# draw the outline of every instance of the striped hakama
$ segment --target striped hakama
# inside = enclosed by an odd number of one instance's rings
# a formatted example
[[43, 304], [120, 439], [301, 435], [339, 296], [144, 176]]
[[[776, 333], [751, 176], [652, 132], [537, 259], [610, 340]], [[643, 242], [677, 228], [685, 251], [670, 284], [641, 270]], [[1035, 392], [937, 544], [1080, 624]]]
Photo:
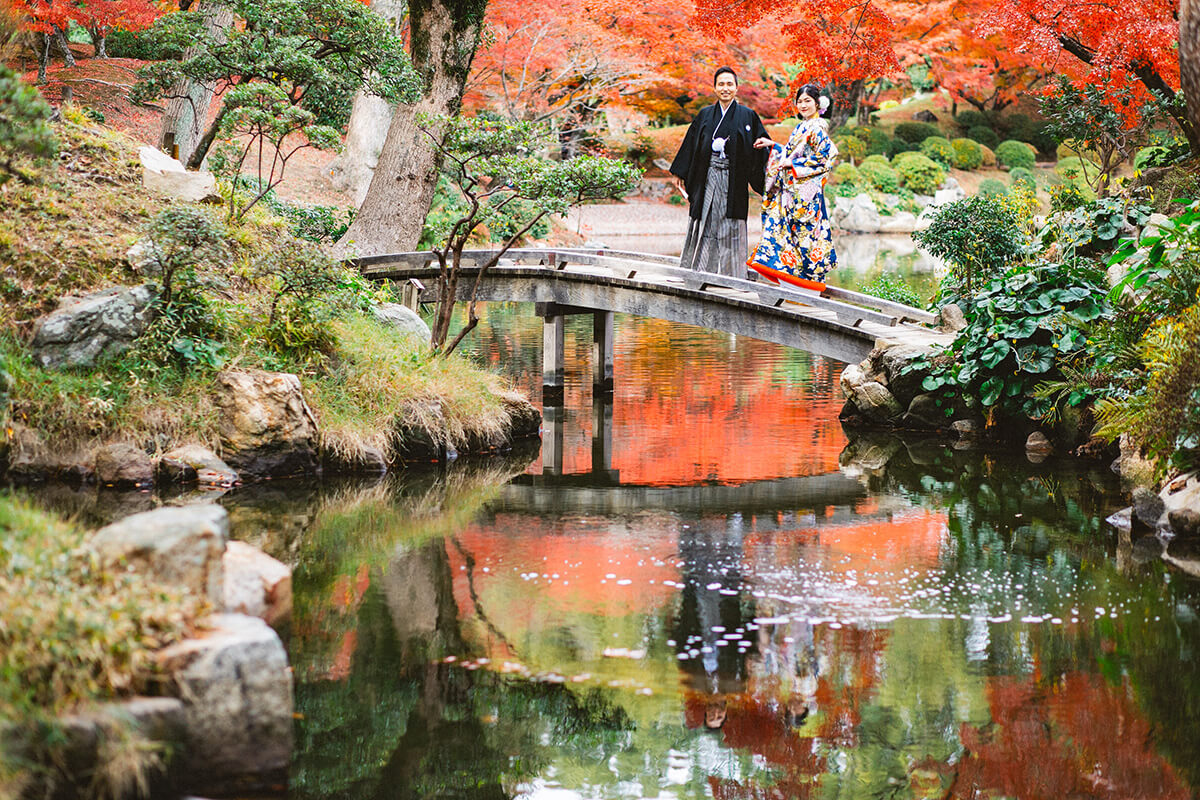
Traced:
[[680, 267], [741, 278], [745, 278], [748, 273], [745, 264], [748, 251], [747, 221], [726, 218], [730, 171], [729, 160], [713, 153], [710, 161], [701, 215], [699, 219], [691, 219], [680, 262]]

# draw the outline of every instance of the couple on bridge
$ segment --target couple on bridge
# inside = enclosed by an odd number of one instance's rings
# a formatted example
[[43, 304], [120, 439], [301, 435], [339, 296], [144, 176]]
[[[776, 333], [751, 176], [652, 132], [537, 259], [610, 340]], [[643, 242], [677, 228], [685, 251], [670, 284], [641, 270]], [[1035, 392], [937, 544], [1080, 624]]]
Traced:
[[[725, 66], [714, 72], [714, 89], [718, 102], [701, 110], [690, 126], [670, 169], [676, 187], [689, 199], [691, 219], [680, 262], [681, 267], [743, 278], [749, 267], [770, 277], [779, 272], [818, 283], [836, 263], [830, 221], [823, 193], [826, 176], [833, 169], [838, 153], [820, 116], [830, 103], [815, 84], [802, 85], [793, 101], [801, 120], [784, 146], [772, 141], [756, 112], [737, 103], [738, 79], [732, 68]], [[747, 214], [750, 187], [762, 196], [763, 238], [748, 260]]]

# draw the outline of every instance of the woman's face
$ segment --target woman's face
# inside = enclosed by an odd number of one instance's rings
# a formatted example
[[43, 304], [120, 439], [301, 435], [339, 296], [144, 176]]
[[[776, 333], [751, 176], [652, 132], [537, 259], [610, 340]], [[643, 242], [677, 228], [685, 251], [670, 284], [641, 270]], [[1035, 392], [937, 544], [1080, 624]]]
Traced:
[[736, 78], [730, 73], [721, 73], [715, 81], [714, 91], [721, 103], [726, 104], [733, 100], [738, 90], [738, 86]]
[[797, 102], [797, 109], [800, 115], [804, 119], [811, 119], [817, 116], [819, 111], [819, 107], [817, 101], [809, 95], [803, 93], [799, 95]]

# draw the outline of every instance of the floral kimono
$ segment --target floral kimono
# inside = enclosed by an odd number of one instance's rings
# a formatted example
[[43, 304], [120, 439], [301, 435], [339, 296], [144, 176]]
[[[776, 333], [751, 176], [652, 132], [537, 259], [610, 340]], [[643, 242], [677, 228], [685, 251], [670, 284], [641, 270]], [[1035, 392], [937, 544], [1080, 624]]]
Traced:
[[820, 281], [836, 264], [831, 225], [823, 193], [827, 173], [833, 169], [838, 153], [822, 119], [800, 121], [784, 146], [774, 145], [768, 164], [762, 211], [763, 235], [760, 243], [748, 263], [786, 272], [804, 279]]

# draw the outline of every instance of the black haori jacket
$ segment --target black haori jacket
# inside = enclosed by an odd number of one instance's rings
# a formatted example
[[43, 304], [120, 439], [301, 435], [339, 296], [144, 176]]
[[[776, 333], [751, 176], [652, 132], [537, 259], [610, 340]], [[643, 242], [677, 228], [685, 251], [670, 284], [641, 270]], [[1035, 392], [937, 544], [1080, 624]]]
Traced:
[[[753, 141], [768, 135], [757, 113], [735, 101], [721, 126], [721, 135], [728, 135], [725, 152], [731, 167], [726, 209], [726, 216], [731, 219], [746, 220], [748, 213], [748, 186], [758, 193], [763, 193], [766, 167], [770, 152], [769, 148], [753, 149]], [[721, 110], [718, 103], [701, 110], [690, 125], [680, 148], [670, 168], [670, 172], [684, 180], [690, 202], [690, 217], [696, 220], [701, 217], [712, 143], [716, 127], [721, 118]]]

